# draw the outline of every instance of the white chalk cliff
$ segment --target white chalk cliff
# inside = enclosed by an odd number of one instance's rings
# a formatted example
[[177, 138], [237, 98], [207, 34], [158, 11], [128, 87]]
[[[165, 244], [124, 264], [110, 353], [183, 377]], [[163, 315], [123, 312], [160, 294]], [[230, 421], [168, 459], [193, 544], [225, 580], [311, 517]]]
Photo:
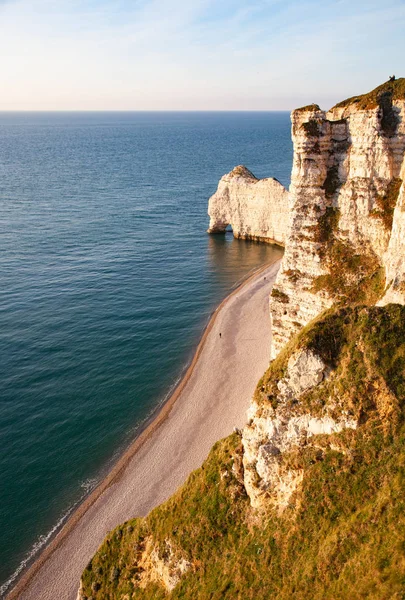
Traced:
[[405, 292], [405, 260], [404, 256], [405, 234], [405, 160], [404, 158], [399, 177], [402, 183], [401, 184], [397, 202], [394, 210], [393, 221], [390, 239], [387, 251], [384, 256], [384, 262], [386, 270], [386, 277], [387, 289], [385, 294], [379, 304], [384, 305], [392, 302], [395, 303], [404, 304]]
[[285, 244], [288, 229], [289, 209], [289, 193], [279, 181], [273, 178], [257, 179], [245, 166], [237, 166], [229, 173], [221, 178], [216, 193], [210, 198], [208, 212], [210, 219], [208, 233], [220, 233], [225, 231], [228, 225], [231, 225], [235, 237], [245, 239], [251, 239]]
[[[259, 381], [243, 430], [218, 444], [214, 461], [191, 477], [192, 502], [184, 502], [188, 483], [163, 515], [168, 515], [168, 526], [160, 527], [167, 519], [155, 516], [139, 524], [136, 544], [131, 537], [133, 525], [117, 528], [100, 548], [96, 562], [88, 563], [78, 596], [80, 600], [91, 600], [101, 596], [128, 600], [134, 590], [150, 590], [152, 584], [169, 596], [179, 583], [181, 597], [191, 597], [188, 588], [212, 591], [216, 575], [206, 567], [215, 563], [215, 550], [230, 556], [224, 581], [225, 598], [246, 591], [240, 587], [241, 569], [233, 586], [238, 519], [244, 545], [252, 536], [241, 555], [252, 587], [251, 564], [275, 574], [274, 596], [314, 597], [311, 586], [317, 585], [316, 598], [343, 597], [348, 582], [354, 587], [347, 592], [356, 595], [358, 586], [356, 572], [365, 571], [364, 592], [361, 597], [396, 598], [391, 585], [396, 585], [402, 598], [403, 577], [398, 577], [398, 560], [390, 560], [402, 524], [397, 520], [403, 495], [397, 462], [403, 437], [405, 304], [405, 79], [389, 81], [365, 95], [343, 101], [326, 113], [315, 104], [292, 111], [292, 139], [295, 147], [289, 192], [275, 179], [258, 179], [246, 167], [239, 166], [220, 180], [217, 191], [209, 201], [210, 233], [222, 232], [231, 224], [235, 237], [285, 245], [284, 257], [270, 298], [273, 360]], [[208, 540], [210, 552], [191, 555], [189, 539]], [[263, 527], [271, 537], [260, 566], [263, 538], [254, 536]], [[390, 524], [394, 544], [384, 542], [384, 528]], [[367, 510], [362, 512], [366, 487], [371, 487]], [[346, 513], [342, 504], [358, 496]], [[295, 542], [301, 538], [302, 557], [295, 550]], [[277, 595], [277, 588], [290, 581], [281, 596]], [[370, 561], [370, 538], [376, 543]], [[308, 570], [309, 550], [312, 548], [312, 567]], [[304, 579], [305, 594], [296, 589]], [[209, 503], [201, 502], [201, 494], [208, 494]], [[376, 572], [371, 588], [368, 573]], [[290, 551], [290, 568], [284, 568]], [[122, 539], [126, 539], [121, 551], [117, 552]], [[398, 545], [399, 561], [404, 551]]]
[[[272, 353], [275, 358], [289, 340], [308, 323], [333, 304], [349, 302], [386, 304], [390, 302], [405, 303], [405, 79], [385, 83], [369, 94], [342, 102], [326, 113], [315, 104], [295, 110], [291, 114], [294, 154], [289, 194], [270, 179], [258, 180], [243, 166], [223, 177], [209, 204], [210, 232], [223, 231], [228, 224], [232, 225], [236, 237], [273, 239], [285, 245], [285, 254], [270, 300], [273, 338]], [[271, 501], [281, 509], [286, 507], [302, 479], [302, 470], [285, 467], [283, 456], [310, 447], [317, 434], [330, 434], [357, 427], [357, 420], [341, 411], [339, 415], [326, 404], [322, 414], [313, 415], [302, 408], [301, 397], [311, 388], [322, 385], [323, 379], [328, 376], [326, 365], [315, 355], [304, 351], [290, 358], [286, 375], [278, 384], [275, 406], [254, 402], [248, 413], [249, 422], [242, 434], [244, 453], [244, 483], [252, 504], [256, 508]]]
[[401, 303], [405, 302], [404, 269], [405, 231], [404, 206], [405, 101], [382, 91], [374, 106], [363, 108], [361, 102], [342, 103], [326, 113], [314, 105], [293, 111], [291, 119], [294, 154], [290, 191], [291, 215], [285, 253], [270, 304], [273, 326], [273, 355], [275, 356], [293, 334], [336, 300], [344, 297], [345, 288], [370, 275], [379, 264], [385, 269], [387, 283], [390, 287], [387, 297]]
[[283, 458], [286, 454], [295, 450], [300, 452], [310, 449], [321, 451], [317, 446], [317, 436], [324, 434], [329, 435], [340, 432], [347, 428], [357, 429], [357, 420], [351, 416], [342, 413], [337, 419], [331, 411], [331, 407], [326, 405], [320, 415], [313, 415], [303, 408], [300, 402], [301, 396], [321, 383], [327, 376], [328, 369], [320, 357], [307, 349], [296, 352], [289, 358], [287, 374], [278, 384], [277, 408], [253, 402], [248, 412], [248, 425], [244, 428], [242, 439], [243, 447], [244, 485], [253, 507], [258, 508], [271, 502], [281, 509], [286, 508], [292, 495], [302, 480], [304, 469], [283, 465]]

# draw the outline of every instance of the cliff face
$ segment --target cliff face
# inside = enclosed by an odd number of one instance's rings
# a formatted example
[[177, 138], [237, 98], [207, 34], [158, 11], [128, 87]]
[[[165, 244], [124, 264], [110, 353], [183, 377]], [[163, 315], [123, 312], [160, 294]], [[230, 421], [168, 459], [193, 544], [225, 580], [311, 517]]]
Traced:
[[[292, 134], [294, 145], [294, 158], [290, 191], [291, 215], [283, 262], [270, 298], [273, 340], [272, 352], [274, 358], [302, 328], [330, 307], [399, 303], [405, 304], [405, 200], [404, 187], [405, 165], [405, 102], [396, 91], [404, 87], [404, 80], [399, 80], [367, 95], [341, 103], [326, 113], [315, 104], [292, 112]], [[329, 434], [348, 427], [356, 428], [359, 421], [346, 414], [341, 398], [335, 398], [333, 405], [340, 407], [333, 419], [327, 408], [331, 397], [327, 383], [319, 383], [327, 377], [327, 364], [321, 371], [321, 357], [314, 355], [297, 376], [297, 365], [290, 364], [293, 357], [284, 366], [284, 377], [276, 378], [270, 395], [265, 385], [256, 398], [249, 412], [250, 423], [243, 431], [245, 484], [253, 506], [260, 507], [272, 498], [279, 508], [286, 507], [303, 474], [298, 470], [281, 469], [282, 457], [287, 452], [302, 450], [311, 443], [313, 425]], [[311, 387], [324, 386], [325, 401], [322, 414], [302, 413], [303, 399], [311, 392], [286, 384], [290, 377], [302, 382], [313, 375]]]
[[285, 509], [289, 504], [292, 496], [302, 482], [304, 474], [303, 466], [285, 465], [284, 456], [296, 452], [302, 454], [311, 450], [322, 457], [322, 449], [319, 436], [329, 436], [340, 432], [347, 428], [356, 429], [359, 421], [352, 414], [344, 413], [336, 415], [333, 403], [325, 403], [321, 411], [311, 411], [308, 403], [304, 399], [319, 386], [325, 387], [325, 383], [328, 379], [329, 368], [322, 358], [310, 349], [304, 348], [293, 352], [285, 366], [283, 376], [262, 384], [260, 390], [250, 408], [248, 415], [248, 424], [243, 431], [243, 456], [245, 488], [254, 508], [266, 507], [271, 503], [279, 509]]
[[206, 461], [167, 502], [153, 510], [146, 518], [130, 521], [110, 533], [83, 573], [79, 599], [86, 600], [191, 600], [248, 598], [257, 600], [302, 598], [351, 600], [365, 598], [374, 600], [403, 598], [405, 519], [403, 491], [405, 483], [405, 306], [392, 305], [385, 307], [359, 307], [334, 310], [307, 328], [272, 364], [257, 387], [251, 421], [241, 438], [237, 432], [214, 445]]
[[235, 237], [245, 239], [253, 239], [261, 241], [274, 242], [281, 244], [285, 243], [288, 226], [289, 214], [289, 196], [287, 190], [275, 178], [257, 179], [246, 167], [238, 166], [229, 173], [221, 178], [216, 192], [209, 201], [208, 213], [210, 217], [208, 233], [219, 233], [224, 232], [227, 226], [231, 225]]
[[362, 283], [374, 275], [376, 296], [368, 300], [376, 302], [385, 275], [388, 288], [383, 302], [405, 302], [405, 266], [402, 258], [405, 227], [404, 177], [405, 173], [405, 78], [382, 85], [369, 93], [340, 103], [326, 113], [315, 104], [296, 110], [291, 114], [294, 151], [291, 183], [289, 193], [274, 179], [259, 180], [245, 167], [239, 166], [220, 180], [217, 191], [209, 200], [210, 233], [223, 232], [230, 223], [236, 237], [281, 243], [287, 248], [270, 302], [273, 328], [273, 357], [291, 337], [318, 314], [337, 301], [344, 301], [356, 282], [360, 285], [360, 300], [362, 292]]
[[210, 202], [210, 232], [221, 231], [230, 223], [236, 236], [272, 239], [285, 243], [286, 251], [270, 300], [274, 359], [257, 386], [245, 428], [215, 445], [206, 462], [167, 503], [108, 538], [83, 574], [80, 598], [159, 599], [222, 597], [287, 600], [292, 597], [320, 599], [329, 598], [402, 598], [405, 575], [405, 525], [403, 493], [405, 482], [405, 305], [405, 242], [405, 78], [385, 84], [367, 94], [342, 102], [326, 113], [315, 104], [292, 112], [294, 158], [289, 196], [274, 180], [258, 180], [242, 166], [223, 178]]
[[[401, 285], [404, 268], [402, 259], [404, 247], [403, 189], [405, 137], [405, 101], [397, 98], [389, 91], [382, 90], [368, 105], [358, 100], [338, 105], [326, 113], [314, 104], [292, 112], [292, 134], [294, 145], [294, 158], [290, 191], [291, 215], [284, 259], [270, 302], [270, 309], [273, 321], [273, 355], [275, 356], [291, 336], [323, 310], [334, 303], [348, 298], [349, 290], [377, 272], [378, 267], [387, 266], [387, 283], [392, 281], [391, 296], [395, 295], [396, 301], [404, 302], [404, 295]], [[398, 80], [395, 84], [402, 85], [403, 80]]]
[[393, 216], [393, 221], [390, 239], [387, 251], [384, 256], [384, 262], [386, 269], [386, 276], [387, 290], [380, 304], [397, 303], [404, 304], [405, 292], [405, 259], [404, 255], [405, 235], [405, 158], [404, 158], [399, 177], [401, 182], [399, 193]]

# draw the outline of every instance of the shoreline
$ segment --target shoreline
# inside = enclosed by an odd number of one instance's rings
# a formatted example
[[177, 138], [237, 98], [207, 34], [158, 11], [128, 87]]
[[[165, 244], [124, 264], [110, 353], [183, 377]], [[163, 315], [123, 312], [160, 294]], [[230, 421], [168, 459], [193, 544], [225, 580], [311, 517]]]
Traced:
[[[257, 269], [256, 269], [239, 283], [221, 302], [211, 315], [209, 320], [203, 331], [202, 335], [190, 363], [184, 369], [184, 374], [172, 392], [168, 392], [168, 397], [152, 413], [145, 421], [135, 439], [121, 455], [95, 488], [83, 499], [68, 517], [66, 522], [44, 547], [37, 558], [19, 575], [14, 586], [5, 595], [6, 600], [16, 600], [24, 592], [41, 569], [74, 530], [81, 520], [103, 495], [114, 485], [119, 483], [131, 461], [167, 420], [175, 405], [193, 375], [206, 344], [207, 339], [213, 328], [221, 311], [235, 296], [259, 278], [260, 274], [270, 269], [280, 262], [280, 258]], [[80, 584], [77, 580], [77, 589]]]

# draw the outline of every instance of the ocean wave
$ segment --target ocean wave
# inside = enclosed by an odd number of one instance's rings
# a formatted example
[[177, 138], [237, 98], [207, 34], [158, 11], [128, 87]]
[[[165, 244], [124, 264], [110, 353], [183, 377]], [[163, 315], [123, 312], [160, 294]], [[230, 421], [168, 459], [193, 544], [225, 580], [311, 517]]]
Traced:
[[48, 533], [39, 536], [39, 537], [18, 567], [11, 576], [0, 588], [0, 592], [1, 596], [4, 596], [11, 586], [16, 580], [24, 569], [34, 558], [37, 554], [47, 543], [56, 532], [60, 529], [74, 509], [76, 505], [74, 505], [62, 516]]
[[0, 586], [0, 597], [4, 597], [12, 585], [18, 578], [24, 569], [34, 560], [36, 556], [47, 544], [51, 539], [62, 527], [73, 512], [84, 499], [96, 486], [98, 482], [98, 478], [89, 478], [80, 483], [80, 487], [83, 491], [83, 493], [78, 501], [73, 504], [59, 519], [53, 527], [45, 534], [40, 535], [17, 568], [6, 582]]

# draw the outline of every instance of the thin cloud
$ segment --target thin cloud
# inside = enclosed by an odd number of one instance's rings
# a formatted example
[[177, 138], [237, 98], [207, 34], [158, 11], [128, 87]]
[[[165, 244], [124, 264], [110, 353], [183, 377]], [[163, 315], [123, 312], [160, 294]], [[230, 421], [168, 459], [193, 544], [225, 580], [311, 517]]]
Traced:
[[388, 0], [384, 5], [373, 0], [354, 2], [347, 0], [305, 1], [255, 0], [248, 4], [239, 0], [194, 0], [141, 0], [137, 2], [102, 0], [70, 1], [32, 0], [0, 1], [0, 51], [7, 59], [2, 70], [3, 87], [0, 108], [87, 109], [182, 109], [291, 108], [303, 101], [321, 98], [327, 103], [372, 87], [388, 76], [387, 69], [400, 75], [401, 61], [404, 51], [405, 4], [401, 1]]

